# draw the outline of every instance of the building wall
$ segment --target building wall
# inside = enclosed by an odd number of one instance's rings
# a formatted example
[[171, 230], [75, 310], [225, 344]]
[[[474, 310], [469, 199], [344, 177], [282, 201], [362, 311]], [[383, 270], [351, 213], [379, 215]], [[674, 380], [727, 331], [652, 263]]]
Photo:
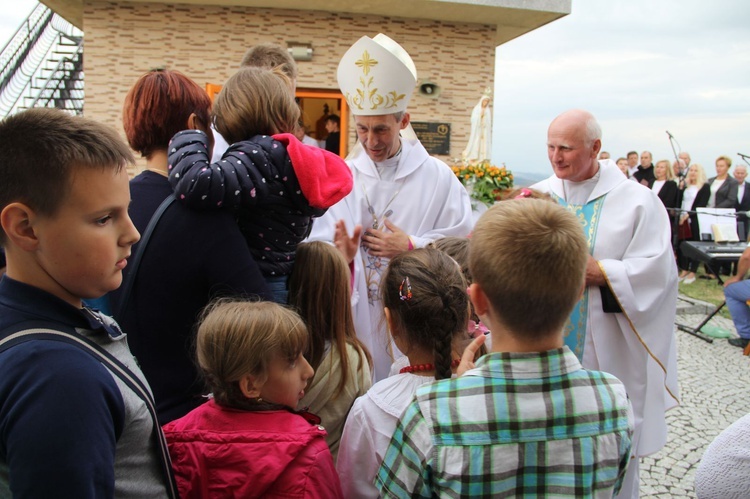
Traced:
[[[268, 41], [285, 45], [290, 41], [311, 43], [314, 50], [313, 60], [298, 62], [300, 88], [337, 89], [336, 70], [341, 56], [358, 37], [383, 32], [399, 42], [413, 58], [421, 81], [431, 81], [441, 86], [441, 94], [435, 99], [413, 94], [409, 109], [413, 121], [451, 122], [451, 156], [458, 157], [468, 141], [470, 114], [485, 87], [493, 87], [495, 26], [385, 17], [369, 15], [337, 14], [318, 11], [301, 11], [196, 5], [87, 1], [84, 8], [85, 58], [85, 115], [122, 129], [122, 104], [128, 89], [142, 73], [157, 67], [180, 70], [202, 86], [208, 83], [220, 84], [235, 71], [246, 49], [256, 43]], [[350, 145], [354, 144], [353, 125], [349, 123]]]

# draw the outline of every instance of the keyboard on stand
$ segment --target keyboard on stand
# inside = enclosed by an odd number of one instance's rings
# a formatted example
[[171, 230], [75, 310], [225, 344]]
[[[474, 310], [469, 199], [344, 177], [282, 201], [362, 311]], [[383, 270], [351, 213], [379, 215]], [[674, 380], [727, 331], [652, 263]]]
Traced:
[[721, 263], [728, 262], [732, 263], [737, 261], [748, 246], [747, 243], [738, 243], [718, 244], [714, 242], [698, 241], [684, 241], [681, 246], [682, 252], [689, 258], [711, 265], [717, 263]]
[[[680, 247], [683, 254], [689, 258], [698, 261], [707, 265], [708, 269], [715, 274], [719, 284], [723, 284], [721, 277], [716, 271], [718, 271], [721, 263], [734, 263], [738, 261], [743, 253], [748, 247], [748, 243], [735, 243], [719, 244], [715, 242], [695, 241], [683, 241]], [[701, 328], [711, 320], [724, 306], [726, 302], [723, 302], [702, 320], [703, 321], [695, 328], [677, 323], [678, 328], [712, 344], [713, 339], [701, 333]]]

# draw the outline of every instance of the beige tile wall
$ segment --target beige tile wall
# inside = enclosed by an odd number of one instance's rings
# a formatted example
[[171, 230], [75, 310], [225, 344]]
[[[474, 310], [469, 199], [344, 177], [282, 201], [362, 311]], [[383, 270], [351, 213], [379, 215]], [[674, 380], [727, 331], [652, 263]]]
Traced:
[[[122, 105], [127, 90], [141, 74], [152, 68], [165, 67], [182, 71], [202, 86], [206, 83], [221, 83], [233, 73], [247, 48], [259, 42], [270, 41], [284, 45], [290, 41], [311, 43], [314, 49], [313, 61], [299, 63], [298, 87], [336, 89], [335, 73], [339, 59], [351, 44], [363, 35], [373, 36], [381, 31], [398, 41], [411, 55], [416, 65], [420, 80], [429, 80], [441, 86], [441, 93], [436, 99], [413, 95], [410, 105], [411, 120], [446, 122], [451, 124], [451, 156], [459, 156], [468, 138], [470, 112], [484, 88], [493, 86], [494, 60], [494, 26], [323, 12], [192, 5], [89, 1], [84, 6], [85, 58], [85, 114], [121, 129]], [[352, 126], [350, 144], [354, 143]]]

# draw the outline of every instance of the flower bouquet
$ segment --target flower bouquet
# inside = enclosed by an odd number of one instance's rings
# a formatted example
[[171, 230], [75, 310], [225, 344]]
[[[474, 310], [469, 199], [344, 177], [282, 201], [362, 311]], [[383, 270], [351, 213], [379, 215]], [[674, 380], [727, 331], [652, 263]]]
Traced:
[[480, 202], [490, 207], [497, 200], [501, 199], [502, 191], [513, 188], [513, 174], [504, 166], [498, 167], [485, 160], [477, 163], [460, 163], [451, 167], [454, 173], [462, 184], [464, 185], [472, 200]]

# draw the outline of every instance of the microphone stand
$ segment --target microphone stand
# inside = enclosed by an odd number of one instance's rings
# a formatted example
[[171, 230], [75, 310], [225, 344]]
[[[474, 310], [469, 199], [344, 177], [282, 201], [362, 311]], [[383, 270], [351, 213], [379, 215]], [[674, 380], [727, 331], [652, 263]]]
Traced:
[[[682, 206], [682, 202], [683, 192], [685, 188], [685, 178], [687, 174], [688, 166], [687, 164], [684, 169], [681, 170], [678, 176], [678, 189], [677, 202], [678, 206], [676, 211], [672, 210], [667, 210], [670, 214], [670, 220], [672, 231], [672, 244], [673, 250], [676, 255], [679, 242], [679, 237], [678, 233], [680, 212], [679, 208]], [[670, 132], [666, 131], [678, 167], [680, 163], [679, 157], [674, 145], [676, 141]]]
[[[673, 135], [668, 131], [666, 132], [669, 138], [671, 148], [673, 152], [676, 162], [679, 166], [680, 160], [678, 154], [673, 143], [677, 142]], [[685, 168], [680, 171], [678, 178], [680, 182], [678, 185], [682, 188], [684, 186], [680, 185], [686, 176], [689, 165], [685, 165]], [[677, 144], [680, 151], [681, 149], [678, 142]]]

